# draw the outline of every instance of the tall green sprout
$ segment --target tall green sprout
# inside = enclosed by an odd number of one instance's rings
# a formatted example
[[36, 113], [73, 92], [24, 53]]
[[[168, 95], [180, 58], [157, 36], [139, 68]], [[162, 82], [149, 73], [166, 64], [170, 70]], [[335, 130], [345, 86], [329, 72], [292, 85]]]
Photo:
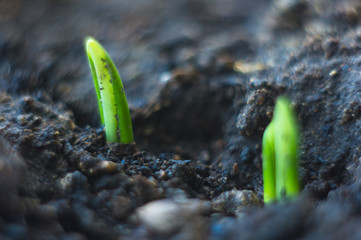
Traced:
[[85, 48], [93, 78], [97, 98], [101, 121], [105, 126], [106, 142], [116, 142], [128, 144], [134, 142], [133, 132], [131, 119], [124, 89], [120, 76], [112, 60], [102, 46], [94, 39], [89, 37], [85, 41]]
[[263, 160], [264, 199], [266, 204], [276, 201], [292, 198], [298, 195], [300, 190], [298, 175], [298, 160], [299, 138], [299, 131], [297, 121], [294, 113], [287, 98], [285, 97], [279, 97], [277, 100], [272, 121], [266, 129], [263, 136], [262, 156]]

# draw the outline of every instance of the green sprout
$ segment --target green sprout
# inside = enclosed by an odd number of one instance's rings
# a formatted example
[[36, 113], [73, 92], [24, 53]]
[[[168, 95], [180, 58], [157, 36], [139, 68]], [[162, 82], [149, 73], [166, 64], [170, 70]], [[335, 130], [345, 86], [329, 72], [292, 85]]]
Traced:
[[112, 60], [102, 46], [94, 39], [90, 37], [85, 39], [85, 47], [93, 79], [98, 102], [99, 111], [102, 124], [105, 125], [106, 142], [117, 142], [126, 144], [134, 142], [133, 132], [131, 119], [124, 89], [120, 76]]
[[264, 191], [264, 202], [266, 203], [270, 202], [274, 200], [276, 196], [275, 177], [275, 166], [274, 137], [274, 133], [273, 120], [268, 126], [265, 131], [263, 136], [262, 147], [262, 158], [263, 160], [262, 165], [263, 169]]
[[263, 170], [264, 190], [264, 199], [265, 205], [275, 201], [280, 201], [293, 198], [299, 194], [300, 189], [298, 175], [298, 159], [299, 137], [299, 133], [297, 121], [294, 113], [287, 98], [285, 97], [279, 97], [276, 103], [273, 118], [271, 122], [266, 129], [263, 136], [262, 147]]

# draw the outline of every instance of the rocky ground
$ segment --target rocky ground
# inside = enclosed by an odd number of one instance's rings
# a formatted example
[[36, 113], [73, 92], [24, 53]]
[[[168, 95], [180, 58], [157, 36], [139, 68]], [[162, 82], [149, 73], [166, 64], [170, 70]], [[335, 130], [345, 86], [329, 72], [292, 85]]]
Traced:
[[[47, 0], [0, 0], [0, 239], [175, 239], [361, 239], [361, 33], [361, 4], [359, 0], [253, 0], [196, 0], [85, 1]], [[302, 132], [299, 175], [302, 186], [301, 196], [293, 201], [263, 206], [261, 147], [262, 134], [271, 119], [276, 97], [283, 94], [290, 98], [298, 116]], [[85, 36], [93, 36], [103, 44], [115, 62], [123, 79], [131, 111], [136, 143], [132, 145], [106, 144], [103, 130], [100, 126], [95, 92], [83, 46]]]

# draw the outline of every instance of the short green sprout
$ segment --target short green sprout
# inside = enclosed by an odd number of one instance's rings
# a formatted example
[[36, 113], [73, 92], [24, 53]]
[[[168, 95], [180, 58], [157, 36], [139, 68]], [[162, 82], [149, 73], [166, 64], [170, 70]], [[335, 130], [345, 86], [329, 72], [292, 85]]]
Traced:
[[131, 119], [124, 89], [120, 76], [112, 60], [104, 49], [95, 39], [88, 37], [85, 41], [85, 48], [93, 78], [97, 98], [101, 121], [105, 126], [106, 142], [117, 142], [126, 144], [134, 142], [133, 132]]
[[281, 201], [285, 199], [293, 198], [299, 194], [300, 189], [298, 175], [298, 159], [299, 137], [299, 131], [297, 121], [294, 113], [287, 98], [285, 97], [279, 97], [276, 103], [273, 118], [271, 122], [266, 129], [263, 136], [262, 147], [263, 170], [264, 190], [264, 202], [268, 204], [275, 201]]
[[274, 134], [273, 120], [268, 126], [265, 131], [263, 136], [262, 147], [262, 153], [263, 165], [262, 163], [263, 170], [264, 192], [264, 202], [267, 203], [272, 201], [276, 198], [275, 169]]

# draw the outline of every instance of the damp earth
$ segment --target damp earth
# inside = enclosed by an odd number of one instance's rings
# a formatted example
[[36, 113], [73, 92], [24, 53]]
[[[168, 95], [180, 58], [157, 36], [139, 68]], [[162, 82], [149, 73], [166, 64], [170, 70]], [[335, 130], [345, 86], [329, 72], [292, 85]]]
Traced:
[[[97, 239], [212, 239], [361, 239], [361, 4], [359, 0], [225, 0], [174, 0], [105, 1], [85, 0], [72, 1], [60, 0], [0, 0], [0, 239], [51, 239], [74, 240]], [[288, 95], [296, 112], [302, 134], [299, 164], [299, 174], [302, 190], [299, 197], [292, 201], [264, 206], [263, 197], [261, 142], [263, 131], [271, 120], [275, 101], [279, 95]], [[104, 130], [100, 123], [95, 92], [83, 45], [86, 36], [93, 36], [103, 44], [116, 64], [124, 83], [133, 122], [135, 145], [105, 144]]]

